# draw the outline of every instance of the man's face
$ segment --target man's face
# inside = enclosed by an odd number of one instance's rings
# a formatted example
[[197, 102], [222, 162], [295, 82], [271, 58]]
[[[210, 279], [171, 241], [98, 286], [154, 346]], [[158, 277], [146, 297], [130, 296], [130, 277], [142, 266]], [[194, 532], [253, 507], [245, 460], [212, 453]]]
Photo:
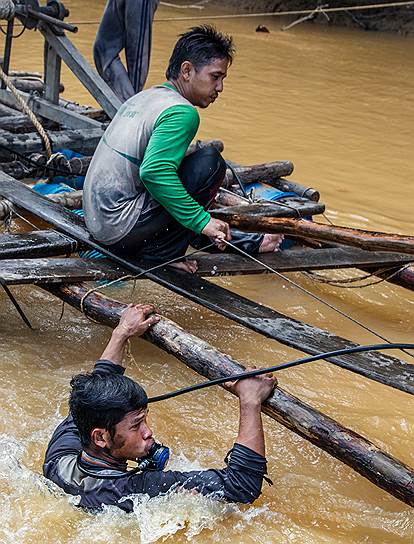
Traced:
[[194, 67], [191, 63], [188, 73], [188, 81], [186, 87], [186, 98], [194, 105], [203, 108], [208, 107], [218, 96], [223, 90], [223, 81], [227, 74], [229, 62], [225, 57], [221, 59], [217, 59], [197, 70]]
[[115, 426], [115, 436], [111, 439], [109, 449], [112, 456], [118, 459], [123, 459], [134, 460], [146, 456], [154, 441], [152, 435], [152, 431], [147, 422], [148, 414], [148, 408], [130, 412]]

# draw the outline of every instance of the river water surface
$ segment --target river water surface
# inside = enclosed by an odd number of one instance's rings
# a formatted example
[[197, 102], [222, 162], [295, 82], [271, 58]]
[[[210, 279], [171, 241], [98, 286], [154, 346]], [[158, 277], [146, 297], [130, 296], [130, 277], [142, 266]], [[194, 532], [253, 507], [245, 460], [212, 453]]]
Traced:
[[[264, 485], [262, 497], [251, 507], [217, 505], [204, 498], [177, 495], [150, 500], [137, 497], [135, 514], [128, 516], [113, 508], [95, 516], [77, 510], [69, 500], [40, 477], [44, 448], [53, 429], [67, 411], [68, 382], [73, 374], [90, 369], [109, 336], [109, 331], [84, 319], [80, 314], [67, 308], [60, 322], [61, 304], [37, 287], [14, 288], [37, 330], [26, 329], [5, 297], [1, 296], [0, 377], [1, 404], [0, 437], [0, 542], [67, 544], [167, 541], [209, 543], [414, 543], [414, 511], [326, 454], [267, 417], [265, 423], [269, 469], [274, 486]], [[234, 35], [238, 52], [219, 100], [201, 114], [200, 138], [219, 138], [225, 142], [225, 157], [246, 164], [288, 159], [296, 164], [293, 179], [320, 190], [329, 218], [338, 224], [413, 235], [413, 200], [414, 39], [317, 26], [299, 26], [281, 33], [279, 18], [217, 20], [217, 27]], [[414, 466], [414, 402], [412, 397], [323, 362], [279, 373], [280, 386], [361, 434], [409, 465]], [[174, 399], [151, 409], [151, 420], [157, 437], [172, 448], [173, 468], [219, 467], [237, 432], [237, 404], [233, 397], [219, 388]], [[168, 317], [246, 364], [270, 365], [298, 356], [297, 352], [246, 330], [144, 280], [132, 294], [129, 287], [109, 290], [108, 294], [122, 300], [152, 302]], [[413, 293], [384, 283], [362, 289], [342, 289], [315, 284], [299, 273], [289, 277], [394, 341], [414, 341]], [[223, 278], [217, 283], [289, 315], [361, 343], [375, 343], [376, 338], [277, 278], [270, 276]], [[128, 363], [128, 374], [142, 383], [152, 395], [200, 381], [200, 377], [156, 348], [136, 338], [132, 343], [133, 361]], [[165, 20], [220, 12], [211, 10], [180, 10], [162, 6], [157, 12], [149, 85], [163, 81], [164, 70], [177, 35], [195, 22]], [[12, 69], [42, 69], [40, 34], [28, 31], [14, 45]], [[104, 8], [104, 0], [68, 1], [72, 21], [98, 21]], [[67, 97], [82, 103], [92, 103], [90, 96], [67, 70], [62, 71]], [[97, 25], [81, 25], [74, 41], [89, 60]], [[254, 33], [259, 22], [268, 25], [270, 34]]]

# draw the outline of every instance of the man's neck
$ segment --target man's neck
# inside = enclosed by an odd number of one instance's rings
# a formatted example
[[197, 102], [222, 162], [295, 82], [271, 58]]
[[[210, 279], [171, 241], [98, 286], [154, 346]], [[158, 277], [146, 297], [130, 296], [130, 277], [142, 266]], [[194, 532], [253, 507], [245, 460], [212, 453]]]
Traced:
[[125, 470], [127, 467], [127, 459], [122, 459], [114, 458], [109, 452], [100, 448], [96, 448], [91, 447], [85, 448], [82, 452], [82, 460], [88, 463], [105, 468], [112, 468], [120, 470]]
[[185, 98], [187, 98], [186, 94], [185, 93], [184, 85], [178, 80], [173, 80], [171, 79], [167, 82], [172, 86], [173, 86], [175, 90]]

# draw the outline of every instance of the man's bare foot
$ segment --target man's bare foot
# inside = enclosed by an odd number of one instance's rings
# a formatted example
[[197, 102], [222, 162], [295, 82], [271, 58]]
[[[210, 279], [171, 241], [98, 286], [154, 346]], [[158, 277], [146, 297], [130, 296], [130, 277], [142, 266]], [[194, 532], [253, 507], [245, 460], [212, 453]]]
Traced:
[[196, 260], [187, 260], [189, 261], [184, 261], [170, 264], [169, 266], [191, 273], [193, 273], [197, 272], [198, 268], [198, 264]]
[[259, 248], [259, 253], [265, 253], [278, 251], [282, 242], [284, 238], [284, 234], [265, 234], [262, 242]]

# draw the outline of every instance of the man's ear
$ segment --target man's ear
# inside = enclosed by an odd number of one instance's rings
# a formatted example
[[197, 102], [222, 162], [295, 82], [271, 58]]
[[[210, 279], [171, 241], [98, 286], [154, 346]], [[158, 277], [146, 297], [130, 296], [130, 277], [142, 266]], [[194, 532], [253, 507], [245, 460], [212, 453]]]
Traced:
[[102, 428], [94, 428], [91, 432], [91, 441], [93, 445], [99, 448], [109, 448], [111, 444], [110, 443], [110, 438], [109, 434], [107, 430]]
[[191, 73], [194, 68], [193, 64], [189, 61], [184, 61], [181, 65], [181, 75], [185, 82], [188, 82], [190, 78]]

